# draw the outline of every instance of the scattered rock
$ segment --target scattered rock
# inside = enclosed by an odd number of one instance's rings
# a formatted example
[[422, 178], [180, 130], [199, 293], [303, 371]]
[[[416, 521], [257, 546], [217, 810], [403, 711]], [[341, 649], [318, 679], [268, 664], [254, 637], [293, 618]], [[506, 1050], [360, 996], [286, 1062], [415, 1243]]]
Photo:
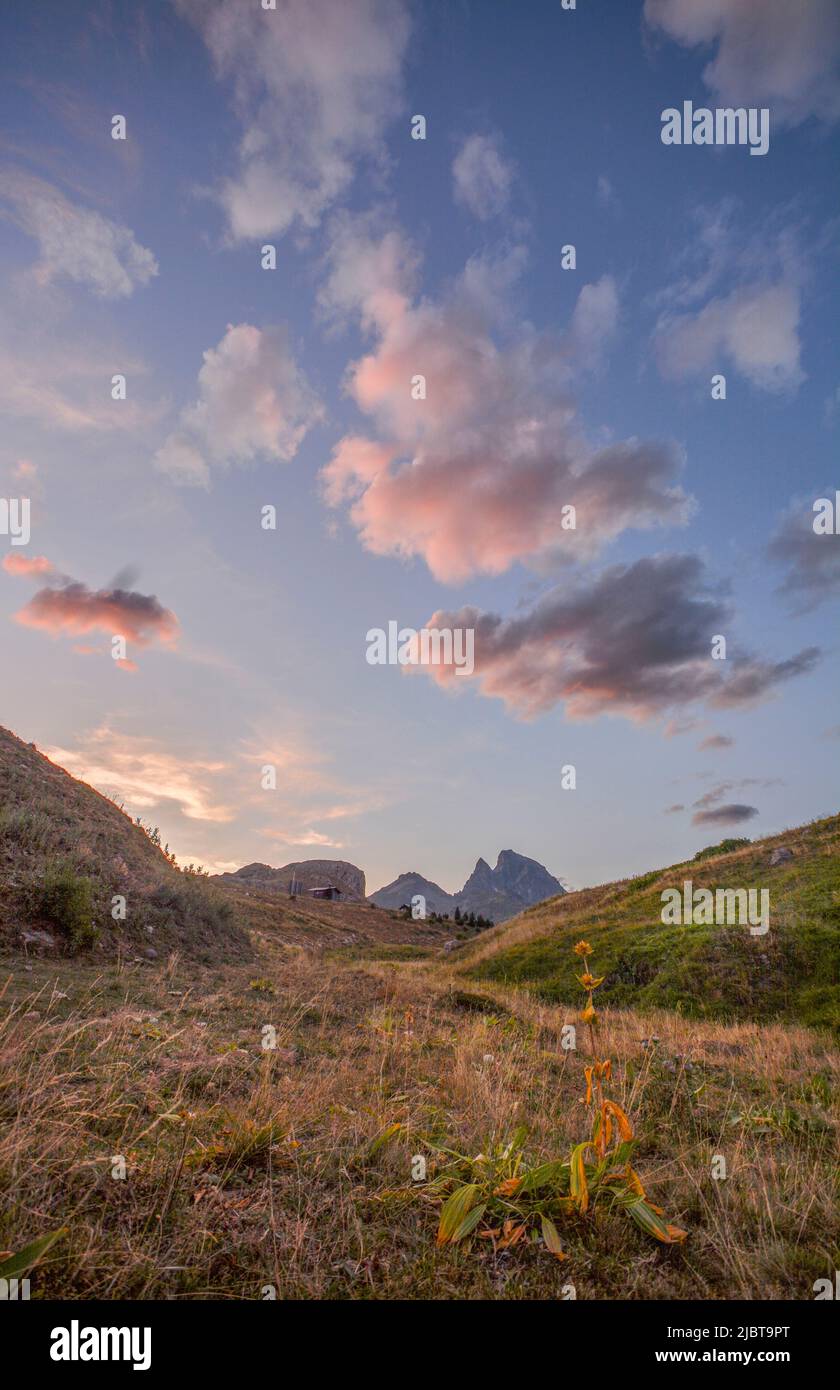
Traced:
[[158, 953], [155, 948], [149, 947], [144, 950], [144, 955], [147, 960], [156, 960], [158, 957]]
[[46, 949], [54, 948], [56, 943], [52, 935], [47, 930], [34, 929], [22, 930], [22, 942], [25, 947], [42, 947]]
[[769, 860], [769, 865], [774, 866], [792, 859], [794, 857], [792, 852], [788, 847], [781, 846], [773, 850]]
[[457, 948], [460, 943], [454, 939], [450, 939], [444, 943], [444, 952], [448, 954]]

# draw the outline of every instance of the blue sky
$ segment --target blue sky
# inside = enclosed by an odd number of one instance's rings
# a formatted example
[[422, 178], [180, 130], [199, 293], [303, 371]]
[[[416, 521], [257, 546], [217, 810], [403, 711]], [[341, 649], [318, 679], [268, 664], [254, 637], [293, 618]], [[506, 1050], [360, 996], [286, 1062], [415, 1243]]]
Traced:
[[[222, 867], [314, 857], [348, 858], [365, 869], [371, 889], [412, 868], [457, 889], [477, 859], [514, 847], [577, 886], [674, 861], [727, 834], [760, 835], [836, 809], [838, 545], [810, 527], [814, 499], [834, 495], [840, 370], [836, 354], [840, 13], [824, 0], [649, 0], [645, 3], [414, 3], [391, 0], [280, 0], [272, 13], [253, 0], [7, 5], [3, 9], [0, 318], [4, 327], [0, 498], [31, 497], [30, 544], [1, 535], [2, 722], [160, 828], [180, 858]], [[365, 633], [392, 620], [419, 629], [437, 612], [465, 624], [477, 631], [473, 678], [367, 664]], [[660, 112], [687, 102], [769, 108], [771, 148], [663, 146]], [[561, 501], [578, 503], [578, 530], [559, 531]], [[428, 399], [411, 401], [409, 379], [426, 374]], [[114, 634], [128, 633], [127, 661], [112, 660]], [[708, 655], [716, 633], [728, 637], [725, 663]], [[126, 375], [127, 400], [111, 400], [113, 374]], [[277, 270], [261, 269], [262, 245], [276, 246]], [[277, 507], [277, 530], [261, 529], [261, 507]], [[726, 400], [711, 399], [713, 374], [726, 374]], [[561, 768], [575, 765], [576, 790], [561, 790]], [[126, 140], [111, 139], [113, 115], [126, 116]], [[576, 270], [562, 269], [561, 247], [576, 246]], [[426, 139], [411, 139], [413, 115], [426, 117]], [[276, 791], [260, 785], [267, 764], [277, 768]]]

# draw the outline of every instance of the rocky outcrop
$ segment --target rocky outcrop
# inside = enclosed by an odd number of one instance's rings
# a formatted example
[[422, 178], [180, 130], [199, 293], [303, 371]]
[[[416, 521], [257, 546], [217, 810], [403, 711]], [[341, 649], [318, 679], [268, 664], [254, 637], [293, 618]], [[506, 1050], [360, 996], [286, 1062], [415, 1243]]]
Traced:
[[768, 862], [770, 866], [775, 866], [779, 864], [790, 860], [794, 857], [792, 851], [786, 847], [782, 846], [774, 849], [771, 854]]
[[217, 876], [219, 881], [238, 888], [288, 895], [293, 884], [299, 885], [300, 891], [331, 885], [337, 886], [348, 900], [363, 901], [365, 897], [365, 876], [362, 870], [346, 861], [312, 859], [293, 863], [277, 868], [258, 862], [246, 865], [234, 872]]

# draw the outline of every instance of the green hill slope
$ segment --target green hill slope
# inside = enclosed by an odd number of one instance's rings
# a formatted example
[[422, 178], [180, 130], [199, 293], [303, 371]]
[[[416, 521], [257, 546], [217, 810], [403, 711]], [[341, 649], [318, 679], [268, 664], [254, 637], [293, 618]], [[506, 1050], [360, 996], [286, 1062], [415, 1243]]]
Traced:
[[[0, 947], [7, 949], [114, 952], [119, 948], [152, 959], [174, 949], [206, 962], [246, 959], [252, 951], [234, 904], [200, 876], [179, 871], [141, 828], [107, 798], [69, 774], [6, 729], [0, 728]], [[114, 897], [125, 899], [125, 920], [116, 920], [112, 914]]]
[[[478, 943], [464, 948], [459, 969], [471, 977], [525, 986], [549, 1001], [581, 1001], [580, 963], [569, 948], [582, 936], [593, 946], [592, 970], [606, 979], [598, 992], [599, 1003], [623, 1007], [663, 1006], [696, 1017], [744, 1020], [781, 1019], [840, 1029], [840, 816], [833, 816], [730, 852], [692, 860], [631, 879], [577, 892], [545, 903], [481, 937]], [[766, 935], [751, 935], [747, 926], [662, 925], [662, 890], [682, 887], [687, 880], [699, 888], [767, 888], [770, 896], [770, 928]], [[782, 846], [793, 856], [771, 866], [771, 853]]]

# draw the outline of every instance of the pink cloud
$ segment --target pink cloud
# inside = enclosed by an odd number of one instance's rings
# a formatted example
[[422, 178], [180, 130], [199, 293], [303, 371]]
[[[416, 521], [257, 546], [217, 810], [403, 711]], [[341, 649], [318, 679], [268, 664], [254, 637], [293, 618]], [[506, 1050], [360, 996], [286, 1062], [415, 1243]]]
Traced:
[[62, 588], [42, 588], [14, 618], [21, 625], [45, 631], [52, 635], [85, 636], [94, 632], [102, 632], [110, 636], [121, 635], [142, 647], [156, 640], [171, 647], [178, 638], [179, 628], [176, 616], [160, 604], [156, 597], [122, 589], [92, 591], [83, 583], [69, 582]]
[[[345, 503], [364, 546], [374, 554], [421, 556], [438, 579], [457, 583], [476, 573], [500, 574], [518, 561], [535, 563], [547, 558], [586, 559], [627, 527], [643, 528], [685, 522], [691, 503], [677, 483], [683, 455], [675, 444], [631, 439], [599, 449], [590, 447], [571, 392], [574, 379], [596, 363], [600, 347], [614, 332], [618, 310], [614, 285], [586, 286], [567, 333], [560, 339], [540, 334], [528, 324], [516, 325], [495, 289], [515, 279], [523, 261], [519, 254], [505, 258], [494, 278], [485, 259], [475, 258], [441, 303], [411, 300], [417, 259], [394, 231], [376, 237], [367, 218], [354, 223], [345, 218], [338, 224], [330, 255], [330, 274], [320, 296], [322, 307], [342, 317], [353, 311], [376, 340], [373, 350], [351, 365], [345, 387], [375, 428], [375, 437], [345, 436], [321, 475], [326, 500], [332, 507]], [[425, 398], [415, 400], [412, 385], [419, 375], [425, 379]]]
[[16, 577], [41, 576], [53, 573], [54, 569], [50, 561], [44, 556], [30, 558], [10, 552], [4, 558], [2, 567], [8, 573]]
[[191, 820], [225, 823], [234, 818], [232, 809], [218, 801], [217, 778], [228, 766], [223, 762], [185, 757], [183, 752], [173, 753], [155, 743], [154, 739], [129, 735], [104, 725], [79, 739], [77, 749], [54, 747], [45, 750], [48, 756], [75, 776], [110, 794], [116, 793], [138, 811], [174, 803], [185, 817]]

